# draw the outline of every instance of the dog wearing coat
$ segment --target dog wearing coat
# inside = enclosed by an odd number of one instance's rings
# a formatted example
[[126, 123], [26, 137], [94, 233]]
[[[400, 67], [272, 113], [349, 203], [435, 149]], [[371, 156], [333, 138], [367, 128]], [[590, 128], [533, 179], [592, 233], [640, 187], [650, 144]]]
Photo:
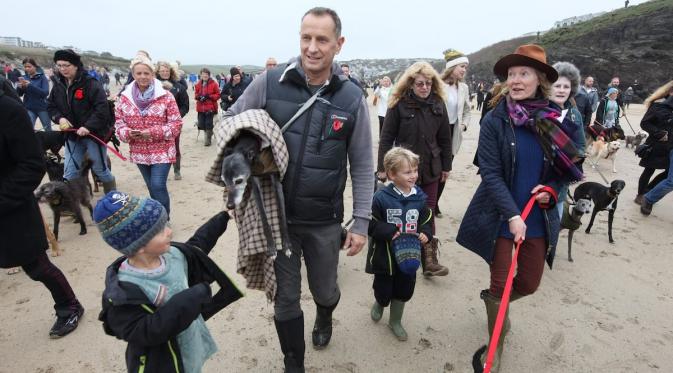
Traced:
[[572, 241], [574, 233], [582, 224], [581, 220], [583, 216], [591, 211], [592, 207], [592, 203], [590, 199], [582, 198], [577, 200], [574, 205], [567, 204], [563, 211], [561, 222], [561, 230], [568, 229], [568, 261], [573, 262], [571, 251], [572, 249]]

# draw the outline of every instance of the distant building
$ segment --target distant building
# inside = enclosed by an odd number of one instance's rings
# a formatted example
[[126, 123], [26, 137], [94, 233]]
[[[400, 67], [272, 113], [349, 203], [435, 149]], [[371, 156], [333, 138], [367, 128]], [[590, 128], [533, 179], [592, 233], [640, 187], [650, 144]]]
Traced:
[[607, 12], [599, 12], [597, 13], [592, 13], [579, 16], [570, 17], [554, 23], [554, 28], [568, 27], [578, 23], [583, 22], [602, 15]]
[[0, 44], [4, 45], [8, 45], [20, 47], [22, 46], [22, 39], [19, 37], [12, 37], [0, 36]]

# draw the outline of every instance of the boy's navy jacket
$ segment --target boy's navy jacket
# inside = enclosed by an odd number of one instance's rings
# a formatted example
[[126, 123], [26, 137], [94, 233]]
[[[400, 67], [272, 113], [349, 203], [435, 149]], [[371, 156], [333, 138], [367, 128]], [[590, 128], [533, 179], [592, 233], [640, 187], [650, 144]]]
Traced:
[[[206, 320], [244, 295], [217, 265], [207, 255], [214, 246], [218, 238], [226, 229], [229, 216], [226, 212], [220, 212], [198, 229], [194, 235], [185, 243], [172, 242], [171, 245], [179, 249], [186, 258], [188, 270], [188, 289], [176, 294], [167, 302], [157, 309], [140, 288], [130, 282], [118, 281], [118, 269], [126, 257], [120, 257], [108, 267], [106, 275], [106, 286], [102, 299], [102, 310], [98, 319], [103, 322], [105, 333], [127, 341], [126, 360], [128, 372], [164, 373], [171, 372], [183, 372], [182, 358], [177, 342], [177, 335], [184, 330], [200, 315]], [[209, 283], [216, 282], [221, 289], [212, 296]]]
[[[424, 233], [430, 241], [432, 237], [432, 230], [430, 222], [432, 214], [431, 210], [426, 206], [427, 195], [416, 185], [416, 194], [405, 197], [397, 192], [392, 183], [375, 193], [372, 204], [372, 218], [369, 225], [369, 235], [372, 242], [369, 246], [366, 262], [366, 272], [372, 274], [379, 274], [394, 275], [398, 270], [391, 244], [392, 238], [398, 230], [402, 233]], [[403, 227], [401, 229], [396, 224], [388, 221], [395, 221]]]

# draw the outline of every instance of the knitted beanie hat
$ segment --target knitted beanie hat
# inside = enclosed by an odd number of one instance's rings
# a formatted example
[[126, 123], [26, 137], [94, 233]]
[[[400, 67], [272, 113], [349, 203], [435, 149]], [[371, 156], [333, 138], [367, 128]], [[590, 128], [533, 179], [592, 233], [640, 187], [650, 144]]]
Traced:
[[131, 61], [130, 67], [132, 71], [134, 67], [134, 66], [140, 64], [146, 65], [150, 70], [153, 73], [155, 73], [155, 66], [152, 61], [146, 53], [146, 52], [142, 53], [140, 53], [144, 51], [139, 51], [139, 52]]
[[402, 234], [391, 242], [395, 259], [400, 271], [406, 274], [411, 275], [415, 274], [421, 263], [421, 245], [418, 236], [414, 234]]
[[469, 59], [462, 53], [456, 50], [452, 49], [448, 49], [443, 52], [446, 63], [445, 69], [448, 69], [452, 67], [460, 64], [465, 63], [469, 64]]
[[127, 256], [132, 256], [165, 228], [168, 218], [165, 208], [157, 201], [150, 198], [138, 198], [119, 191], [111, 191], [98, 201], [94, 211], [94, 220], [104, 240], [115, 249]]

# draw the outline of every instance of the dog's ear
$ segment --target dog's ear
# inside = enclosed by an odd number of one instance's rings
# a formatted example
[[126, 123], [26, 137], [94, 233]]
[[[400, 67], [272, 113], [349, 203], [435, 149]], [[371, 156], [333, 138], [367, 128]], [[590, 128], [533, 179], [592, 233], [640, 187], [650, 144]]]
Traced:
[[255, 158], [257, 153], [255, 150], [251, 149], [249, 151], [248, 149], [245, 153], [246, 158], [250, 161], [253, 161]]

